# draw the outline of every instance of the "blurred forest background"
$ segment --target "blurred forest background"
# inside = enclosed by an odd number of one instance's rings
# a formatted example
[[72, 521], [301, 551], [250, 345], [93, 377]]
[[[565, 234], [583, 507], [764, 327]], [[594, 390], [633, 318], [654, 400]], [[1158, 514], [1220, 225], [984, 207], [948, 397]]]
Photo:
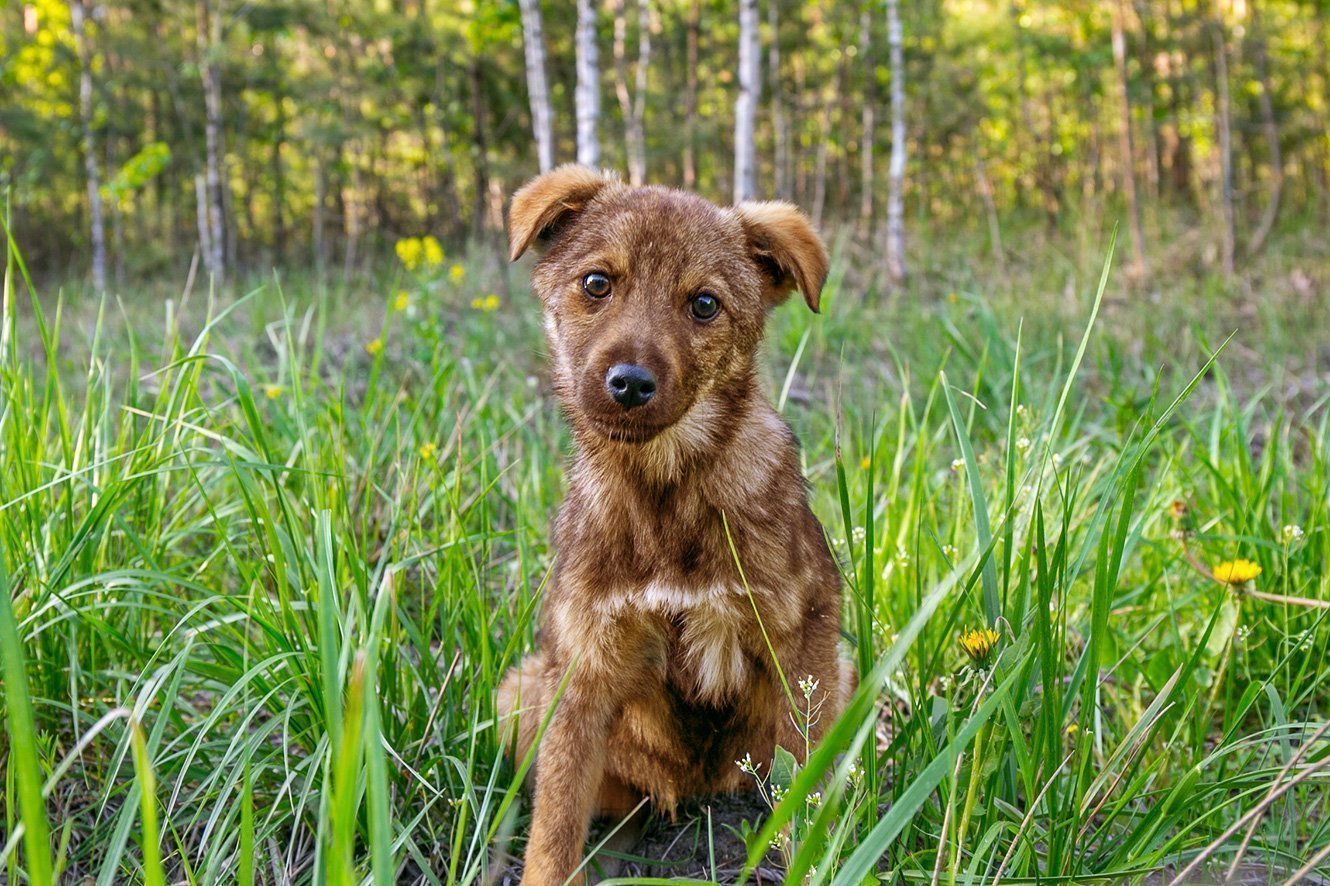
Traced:
[[1105, 223], [1121, 220], [1129, 271], [1139, 278], [1182, 263], [1227, 273], [1259, 253], [1280, 229], [1314, 229], [1330, 220], [1330, 3], [1324, 0], [885, 0], [834, 3], [787, 0], [254, 0], [32, 0], [0, 6], [0, 175], [27, 263], [45, 278], [85, 277], [98, 290], [153, 275], [179, 278], [191, 264], [217, 275], [295, 266], [351, 275], [365, 271], [400, 238], [433, 234], [452, 244], [500, 237], [506, 195], [540, 168], [576, 159], [618, 169], [631, 179], [690, 187], [721, 201], [748, 196], [793, 199], [829, 230], [853, 235], [895, 280], [906, 277], [908, 251], [938, 231], [971, 238], [1000, 268], [1022, 249], [1011, 231], [1064, 233], [1088, 223], [1102, 247]]

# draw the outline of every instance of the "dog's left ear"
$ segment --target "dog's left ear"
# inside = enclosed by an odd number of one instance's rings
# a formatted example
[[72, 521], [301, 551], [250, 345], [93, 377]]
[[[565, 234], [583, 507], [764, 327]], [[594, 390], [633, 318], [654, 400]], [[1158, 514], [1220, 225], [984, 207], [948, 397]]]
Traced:
[[537, 241], [547, 242], [578, 213], [605, 187], [614, 183], [616, 179], [588, 167], [575, 164], [567, 164], [531, 180], [515, 193], [509, 213], [510, 260], [515, 261]]
[[743, 202], [733, 208], [746, 234], [750, 252], [768, 282], [765, 296], [769, 305], [775, 305], [785, 300], [793, 290], [799, 289], [812, 312], [819, 312], [820, 296], [829, 271], [829, 259], [824, 245], [807, 218], [796, 206], [783, 202]]

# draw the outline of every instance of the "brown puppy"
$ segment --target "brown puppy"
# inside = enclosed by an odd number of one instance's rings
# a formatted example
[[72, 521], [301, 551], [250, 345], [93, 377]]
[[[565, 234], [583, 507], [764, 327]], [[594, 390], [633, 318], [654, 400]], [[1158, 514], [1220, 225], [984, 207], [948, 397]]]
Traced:
[[593, 813], [624, 814], [644, 796], [667, 811], [685, 796], [738, 789], [752, 784], [734, 764], [746, 755], [768, 764], [777, 745], [803, 756], [803, 699], [795, 683], [810, 676], [818, 683], [812, 741], [836, 716], [852, 688], [853, 674], [838, 658], [840, 576], [820, 526], [808, 506], [795, 437], [760, 390], [755, 364], [767, 312], [797, 288], [815, 312], [828, 267], [826, 250], [802, 213], [786, 203], [749, 203], [722, 209], [692, 194], [656, 187], [633, 188], [585, 167], [565, 165], [518, 190], [509, 215], [512, 259], [539, 244], [532, 285], [542, 301], [556, 389], [578, 448], [555, 530], [556, 564], [542, 614], [539, 648], [505, 677], [498, 696], [500, 717], [516, 716], [511, 749], [519, 760], [528, 752], [555, 693], [564, 686], [538, 750], [533, 824], [525, 856], [524, 884], [560, 884], [578, 868]]

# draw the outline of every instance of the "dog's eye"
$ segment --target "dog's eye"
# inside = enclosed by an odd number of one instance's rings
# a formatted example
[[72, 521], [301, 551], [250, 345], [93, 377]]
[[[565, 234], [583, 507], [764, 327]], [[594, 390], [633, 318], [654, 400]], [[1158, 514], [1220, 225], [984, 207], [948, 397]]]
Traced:
[[604, 273], [594, 272], [585, 276], [582, 281], [583, 291], [592, 298], [601, 299], [607, 297], [611, 290], [611, 281]]
[[694, 318], [701, 321], [707, 321], [712, 319], [719, 313], [720, 307], [719, 301], [713, 294], [703, 292], [693, 297], [690, 301], [690, 310]]

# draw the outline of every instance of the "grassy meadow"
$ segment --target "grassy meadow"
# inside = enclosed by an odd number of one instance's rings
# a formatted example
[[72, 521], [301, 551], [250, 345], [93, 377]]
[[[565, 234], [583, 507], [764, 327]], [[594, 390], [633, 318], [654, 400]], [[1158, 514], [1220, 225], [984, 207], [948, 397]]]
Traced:
[[[758, 767], [751, 814], [705, 800], [651, 826], [653, 858], [625, 858], [623, 878], [822, 883], [1167, 882], [1326, 882], [1330, 875], [1330, 576], [1330, 321], [1325, 306], [1327, 248], [1308, 228], [1238, 279], [1224, 279], [1184, 256], [1143, 287], [1108, 265], [1112, 237], [1106, 228], [1072, 248], [1008, 240], [1019, 258], [997, 272], [979, 246], [924, 244], [912, 291], [889, 299], [874, 282], [875, 256], [841, 237], [821, 317], [792, 302], [772, 315], [766, 364], [770, 391], [800, 437], [815, 508], [845, 566], [845, 648], [861, 669], [861, 690], [805, 766]], [[32, 288], [10, 244], [0, 345], [0, 634], [4, 687], [2, 874], [5, 883], [492, 883], [511, 876], [529, 822], [520, 769], [501, 758], [492, 711], [496, 682], [531, 644], [570, 443], [548, 389], [537, 312], [522, 266], [506, 267], [489, 251], [388, 263], [369, 281], [326, 287], [311, 277], [267, 275], [223, 293], [172, 279], [101, 301], [48, 283]]]

